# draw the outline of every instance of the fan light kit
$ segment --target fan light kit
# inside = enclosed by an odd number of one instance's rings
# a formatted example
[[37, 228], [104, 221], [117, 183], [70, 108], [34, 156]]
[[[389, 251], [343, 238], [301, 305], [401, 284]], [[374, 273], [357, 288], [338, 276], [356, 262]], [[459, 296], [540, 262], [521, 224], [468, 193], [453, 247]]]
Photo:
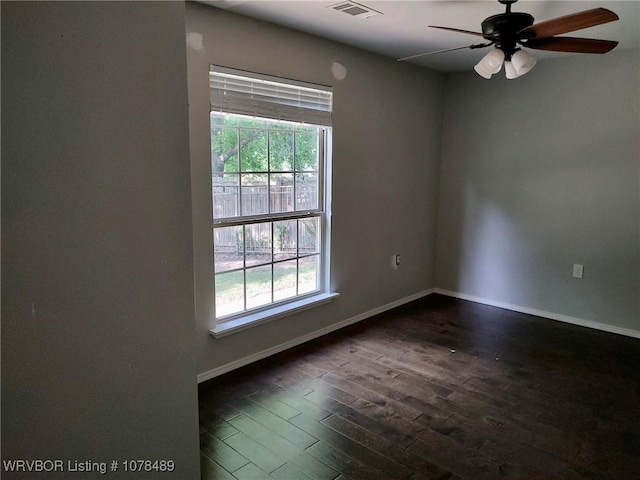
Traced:
[[489, 43], [478, 44], [425, 53], [399, 59], [401, 61], [429, 55], [463, 49], [477, 49], [493, 46], [494, 48], [475, 65], [474, 70], [484, 78], [489, 79], [504, 67], [506, 79], [515, 79], [527, 73], [535, 66], [537, 59], [521, 47], [540, 50], [577, 53], [593, 53], [602, 54], [610, 51], [619, 43], [615, 41], [583, 38], [554, 36], [618, 20], [618, 16], [612, 11], [602, 8], [597, 8], [576, 13], [534, 24], [534, 17], [527, 13], [511, 12], [511, 5], [518, 0], [497, 0], [506, 6], [506, 13], [490, 16], [481, 23], [482, 33], [447, 27], [429, 25], [429, 27], [482, 37]]

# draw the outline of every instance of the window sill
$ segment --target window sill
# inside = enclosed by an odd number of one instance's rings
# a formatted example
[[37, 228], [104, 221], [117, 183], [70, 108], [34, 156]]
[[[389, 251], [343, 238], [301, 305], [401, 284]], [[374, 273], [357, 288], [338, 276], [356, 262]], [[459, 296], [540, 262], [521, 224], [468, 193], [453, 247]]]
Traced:
[[333, 292], [320, 294], [282, 305], [263, 311], [258, 312], [235, 319], [223, 322], [210, 330], [210, 334], [216, 338], [221, 338], [271, 321], [283, 317], [330, 302], [340, 294]]

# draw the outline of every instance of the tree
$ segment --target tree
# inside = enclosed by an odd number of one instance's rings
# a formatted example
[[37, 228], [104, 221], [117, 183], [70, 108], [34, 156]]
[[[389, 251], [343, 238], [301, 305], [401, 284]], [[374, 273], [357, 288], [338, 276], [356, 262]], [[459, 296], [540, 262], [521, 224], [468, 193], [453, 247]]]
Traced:
[[317, 127], [300, 127], [293, 124], [241, 118], [227, 115], [212, 114], [211, 129], [211, 140], [212, 170], [214, 176], [223, 177], [225, 172], [260, 172], [317, 170], [318, 138]]

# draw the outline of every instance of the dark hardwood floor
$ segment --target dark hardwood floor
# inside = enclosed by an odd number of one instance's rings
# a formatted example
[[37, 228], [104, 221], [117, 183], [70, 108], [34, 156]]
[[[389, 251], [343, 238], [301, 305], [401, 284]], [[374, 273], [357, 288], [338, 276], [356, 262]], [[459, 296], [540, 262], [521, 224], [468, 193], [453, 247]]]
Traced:
[[640, 479], [640, 340], [615, 335], [437, 295], [433, 295], [199, 385], [202, 479], [381, 480], [410, 479]]

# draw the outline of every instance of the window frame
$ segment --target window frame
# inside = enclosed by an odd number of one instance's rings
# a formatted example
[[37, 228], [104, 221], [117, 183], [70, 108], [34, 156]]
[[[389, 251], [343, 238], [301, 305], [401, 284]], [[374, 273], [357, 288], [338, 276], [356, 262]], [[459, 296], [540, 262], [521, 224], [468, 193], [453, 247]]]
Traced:
[[[313, 173], [317, 175], [317, 208], [248, 215], [242, 215], [240, 199], [238, 200], [239, 216], [219, 218], [212, 217], [212, 238], [211, 249], [213, 256], [213, 309], [215, 325], [211, 332], [216, 338], [225, 336], [259, 324], [329, 302], [339, 295], [330, 291], [331, 185], [331, 162], [332, 128], [329, 121], [320, 124], [285, 118], [276, 119], [265, 116], [256, 115], [251, 118], [259, 118], [268, 121], [290, 122], [295, 144], [296, 125], [307, 125], [317, 129], [317, 154], [318, 164]], [[216, 272], [215, 257], [215, 229], [233, 226], [242, 226], [243, 243], [245, 240], [245, 226], [263, 223], [270, 223], [271, 245], [270, 261], [261, 265], [271, 267], [271, 302], [255, 307], [247, 307], [247, 271], [253, 267], [246, 264], [246, 244], [243, 244], [242, 267], [229, 270], [243, 272], [243, 310], [219, 316], [216, 310], [216, 277], [220, 272]], [[321, 232], [318, 239], [318, 253], [301, 256], [298, 236], [296, 236], [296, 252], [293, 258], [276, 260], [274, 253], [274, 222], [286, 220], [296, 220], [297, 235], [300, 221], [309, 218], [317, 218]], [[296, 259], [296, 295], [275, 301], [274, 265]], [[317, 258], [316, 290], [298, 294], [300, 265], [300, 259]], [[271, 170], [269, 151], [267, 146], [268, 165], [264, 174], [270, 179], [273, 174], [292, 174], [295, 200], [296, 174], [306, 172], [295, 168], [295, 146], [293, 150], [294, 161], [289, 171]], [[244, 113], [233, 112], [232, 106], [225, 112], [213, 107], [213, 101], [209, 113], [210, 133], [212, 129], [212, 114], [220, 113], [243, 117]], [[241, 199], [243, 168], [238, 150], [238, 192]], [[290, 80], [259, 75], [254, 78], [286, 83]], [[214, 205], [214, 173], [211, 167], [211, 204]], [[267, 181], [268, 205], [271, 205], [271, 182]], [[251, 73], [231, 70], [224, 68], [225, 72], [236, 72], [252, 77]], [[268, 138], [272, 129], [264, 127]], [[291, 82], [290, 85], [299, 85], [303, 82]], [[329, 103], [333, 94], [329, 90]], [[239, 133], [242, 127], [236, 124]], [[210, 143], [212, 138], [209, 132]]]

